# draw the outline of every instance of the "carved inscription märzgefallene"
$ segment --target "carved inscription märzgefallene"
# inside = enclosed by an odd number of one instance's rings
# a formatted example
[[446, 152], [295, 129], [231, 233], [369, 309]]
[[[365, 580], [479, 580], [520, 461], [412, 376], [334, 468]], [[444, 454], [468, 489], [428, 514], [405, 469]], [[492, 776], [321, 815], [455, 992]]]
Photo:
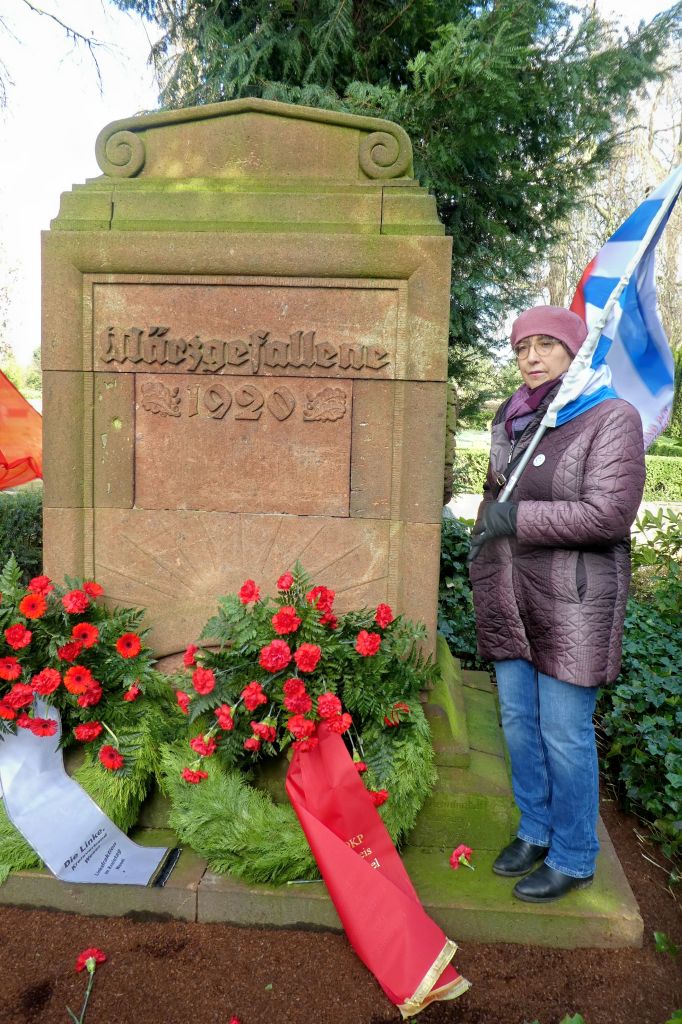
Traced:
[[382, 346], [357, 343], [333, 343], [316, 339], [316, 330], [291, 332], [288, 339], [274, 338], [268, 329], [250, 333], [246, 339], [202, 339], [199, 333], [190, 338], [173, 337], [168, 326], [152, 325], [145, 328], [134, 326], [124, 328], [109, 326], [100, 336], [99, 359], [111, 368], [116, 364], [130, 364], [137, 369], [149, 368], [153, 370], [165, 365], [177, 367], [178, 372], [233, 373], [245, 374], [276, 373], [278, 369], [298, 368], [303, 375], [313, 368], [335, 370], [380, 371], [390, 364], [390, 355]]

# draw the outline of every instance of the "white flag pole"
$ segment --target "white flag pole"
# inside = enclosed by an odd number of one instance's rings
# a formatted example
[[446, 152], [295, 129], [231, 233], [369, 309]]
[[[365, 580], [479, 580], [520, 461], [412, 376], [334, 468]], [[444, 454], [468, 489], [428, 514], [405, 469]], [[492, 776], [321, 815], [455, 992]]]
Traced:
[[661, 207], [649, 226], [636, 252], [631, 259], [624, 272], [608, 299], [598, 319], [592, 327], [565, 376], [561, 386], [522, 457], [497, 499], [501, 503], [508, 501], [517, 482], [549, 426], [546, 420], [555, 411], [563, 405], [563, 393], [569, 390], [580, 374], [591, 369], [591, 361], [602, 332], [614, 306], [625, 288], [664, 218], [677, 199], [682, 188], [682, 164], [670, 177], [676, 180], [676, 185], [668, 194], [662, 203]]

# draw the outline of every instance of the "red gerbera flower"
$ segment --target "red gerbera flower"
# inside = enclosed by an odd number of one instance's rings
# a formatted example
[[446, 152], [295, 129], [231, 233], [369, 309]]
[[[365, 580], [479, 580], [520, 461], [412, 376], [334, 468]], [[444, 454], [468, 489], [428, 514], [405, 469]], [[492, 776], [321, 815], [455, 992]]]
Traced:
[[7, 720], [12, 720], [16, 718], [16, 712], [7, 704], [5, 700], [0, 700], [0, 718]]
[[340, 699], [334, 694], [330, 692], [326, 692], [319, 696], [317, 701], [318, 707], [318, 713], [321, 718], [328, 718], [341, 712], [342, 706]]
[[232, 715], [232, 708], [225, 704], [221, 705], [215, 709], [215, 715], [218, 721], [220, 728], [226, 731], [231, 731], [234, 727], [234, 721]]
[[208, 772], [201, 770], [193, 770], [187, 767], [185, 767], [182, 772], [182, 778], [190, 784], [198, 784], [202, 781], [208, 778]]
[[85, 646], [81, 640], [75, 640], [58, 648], [57, 653], [59, 658], [68, 662], [74, 662]]
[[86, 689], [85, 693], [81, 694], [77, 699], [79, 706], [84, 708], [97, 705], [101, 700], [103, 693], [103, 689], [100, 683], [93, 679]]
[[40, 575], [31, 579], [28, 584], [28, 588], [31, 592], [41, 594], [45, 596], [55, 589], [50, 578], [44, 575]]
[[259, 665], [267, 671], [273, 673], [284, 669], [290, 662], [292, 657], [290, 648], [286, 642], [281, 640], [273, 640], [270, 644], [261, 649], [259, 656]]
[[32, 637], [32, 632], [26, 629], [23, 624], [13, 624], [3, 632], [9, 646], [16, 650], [21, 649], [29, 645]]
[[189, 707], [191, 700], [190, 695], [183, 691], [179, 690], [176, 693], [176, 700], [178, 705], [184, 714], [189, 714]]
[[253, 580], [247, 579], [240, 589], [238, 595], [241, 602], [246, 605], [247, 604], [258, 601], [260, 592], [257, 584]]
[[250, 711], [254, 711], [260, 705], [267, 703], [267, 697], [262, 688], [260, 683], [253, 681], [246, 686], [241, 692], [241, 696], [245, 706]]
[[116, 648], [121, 657], [126, 658], [131, 658], [137, 656], [141, 649], [141, 639], [137, 634], [130, 632], [122, 635], [116, 642]]
[[89, 606], [89, 599], [87, 594], [82, 590], [77, 589], [67, 592], [62, 598], [62, 604], [68, 614], [82, 614]]
[[100, 750], [98, 756], [100, 761], [105, 768], [112, 771], [122, 768], [124, 764], [124, 758], [117, 749], [110, 745], [105, 745]]
[[19, 610], [27, 619], [38, 619], [42, 617], [47, 610], [47, 602], [42, 594], [34, 593], [29, 593], [23, 598], [19, 604]]
[[54, 692], [59, 686], [61, 682], [61, 676], [59, 672], [51, 668], [45, 668], [32, 677], [31, 684], [34, 692], [42, 696], [46, 696]]
[[[103, 951], [95, 947], [91, 947], [80, 953], [77, 959], [75, 969], [77, 972], [81, 972], [87, 967], [90, 974], [94, 969], [94, 964], [106, 962], [107, 957]], [[88, 966], [88, 960], [94, 961], [93, 965]]]
[[183, 663], [185, 667], [190, 668], [196, 664], [195, 655], [199, 648], [193, 644], [189, 644], [183, 656]]
[[356, 651], [363, 656], [371, 656], [376, 654], [380, 647], [381, 643], [381, 636], [376, 633], [370, 633], [365, 630], [361, 630], [356, 638], [355, 647]]
[[206, 695], [214, 690], [215, 684], [215, 677], [213, 672], [209, 669], [201, 668], [197, 668], [192, 675], [192, 680], [193, 686], [196, 692], [201, 695]]
[[84, 694], [89, 686], [94, 680], [92, 674], [89, 669], [83, 666], [74, 665], [65, 672], [64, 683], [65, 687], [69, 693], [77, 695]]
[[83, 591], [92, 598], [96, 598], [100, 596], [104, 593], [104, 588], [94, 581], [86, 581], [83, 585]]
[[103, 732], [103, 727], [99, 721], [92, 721], [91, 722], [83, 723], [76, 726], [73, 731], [76, 739], [82, 742], [89, 742], [97, 738]]
[[11, 681], [18, 679], [21, 674], [21, 666], [15, 657], [9, 655], [8, 657], [0, 658], [0, 679]]
[[134, 702], [141, 693], [140, 687], [135, 684], [132, 684], [123, 696], [123, 700], [127, 702]]
[[54, 735], [57, 731], [57, 722], [51, 719], [36, 717], [31, 720], [30, 730], [33, 735], [45, 737]]
[[286, 572], [282, 575], [281, 575], [277, 581], [277, 586], [278, 590], [284, 591], [288, 591], [293, 584], [294, 578], [291, 572]]
[[296, 631], [301, 624], [302, 620], [296, 613], [296, 609], [292, 606], [282, 606], [272, 617], [272, 624], [274, 629], [280, 635], [288, 634]]
[[7, 705], [15, 710], [30, 705], [33, 701], [34, 696], [32, 686], [17, 682], [5, 696], [4, 700]]
[[199, 735], [190, 740], [190, 747], [202, 757], [209, 757], [213, 755], [217, 748], [216, 742], [211, 736], [207, 741], [203, 735]]
[[99, 630], [95, 625], [86, 622], [82, 622], [75, 625], [72, 630], [72, 637], [81, 642], [84, 648], [90, 648], [96, 644], [99, 639]]
[[310, 643], [302, 643], [293, 656], [299, 671], [307, 673], [314, 671], [321, 657], [321, 650], [318, 645]]

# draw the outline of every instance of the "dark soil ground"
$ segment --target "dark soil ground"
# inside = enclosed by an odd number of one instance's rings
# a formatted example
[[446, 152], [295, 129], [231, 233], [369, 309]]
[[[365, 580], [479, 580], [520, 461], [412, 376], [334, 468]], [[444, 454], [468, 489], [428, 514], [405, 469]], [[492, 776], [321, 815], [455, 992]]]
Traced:
[[[320, 932], [253, 929], [207, 924], [133, 922], [125, 919], [89, 918], [46, 911], [0, 908], [0, 1024], [65, 1024], [67, 1003], [78, 1014], [87, 977], [74, 971], [76, 956], [88, 946], [104, 949], [109, 960], [98, 969], [86, 1021], [90, 1024], [226, 1024], [234, 1014], [244, 1024], [377, 1024], [401, 1019], [342, 935]], [[655, 950], [653, 931], [663, 932], [682, 948], [682, 923], [679, 904], [667, 885], [670, 866], [654, 847], [637, 837], [643, 831], [636, 819], [618, 813], [612, 803], [603, 802], [602, 813], [646, 922], [643, 949], [566, 951], [506, 944], [465, 944], [457, 954], [456, 966], [472, 983], [472, 989], [454, 1003], [431, 1006], [416, 1018], [423, 1024], [557, 1024], [567, 1014], [581, 1013], [588, 1024], [664, 1024], [682, 1004], [682, 952], [675, 958]]]

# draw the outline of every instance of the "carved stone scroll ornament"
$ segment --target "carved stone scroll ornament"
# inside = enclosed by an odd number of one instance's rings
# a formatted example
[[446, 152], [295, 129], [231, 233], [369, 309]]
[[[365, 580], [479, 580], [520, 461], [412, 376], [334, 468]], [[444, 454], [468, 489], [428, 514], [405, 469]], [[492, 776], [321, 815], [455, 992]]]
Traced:
[[120, 177], [131, 177], [137, 174], [144, 165], [146, 154], [144, 144], [139, 134], [126, 130], [119, 130], [108, 136], [105, 129], [98, 137], [96, 144], [96, 157], [99, 165], [105, 174]]
[[394, 133], [386, 131], [376, 131], [364, 137], [360, 145], [359, 158], [361, 168], [368, 177], [379, 179], [397, 178], [405, 174], [411, 164], [411, 145], [409, 139], [401, 128]]

